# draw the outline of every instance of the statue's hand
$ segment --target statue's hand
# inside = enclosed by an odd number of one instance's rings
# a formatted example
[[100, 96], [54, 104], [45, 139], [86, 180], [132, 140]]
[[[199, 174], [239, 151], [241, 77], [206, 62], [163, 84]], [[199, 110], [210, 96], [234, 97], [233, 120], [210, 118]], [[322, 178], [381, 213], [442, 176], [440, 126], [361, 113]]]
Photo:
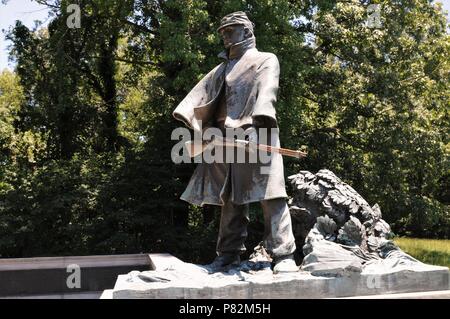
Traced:
[[248, 147], [248, 151], [251, 153], [256, 152], [257, 149], [256, 146], [258, 143], [258, 137], [257, 128], [253, 126], [251, 126], [244, 131], [245, 140], [246, 140], [249, 142]]
[[245, 140], [249, 141], [251, 143], [257, 144], [258, 142], [258, 137], [257, 130], [255, 127], [251, 126], [252, 127], [248, 127], [244, 132]]

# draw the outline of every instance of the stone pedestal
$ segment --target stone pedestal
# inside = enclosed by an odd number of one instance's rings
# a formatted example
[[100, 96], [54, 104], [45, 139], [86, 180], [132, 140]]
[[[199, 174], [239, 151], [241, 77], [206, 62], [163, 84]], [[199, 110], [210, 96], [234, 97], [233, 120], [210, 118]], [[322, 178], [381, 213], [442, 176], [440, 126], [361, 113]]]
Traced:
[[428, 265], [421, 263], [417, 265], [399, 266], [394, 269], [380, 265], [364, 268], [363, 272], [357, 272], [349, 268], [331, 276], [317, 276], [305, 271], [300, 271], [295, 273], [275, 274], [269, 269], [246, 272], [236, 269], [223, 273], [208, 274], [202, 266], [186, 263], [176, 258], [166, 254], [149, 255], [155, 270], [141, 272], [135, 271], [119, 276], [113, 290], [105, 292], [104, 297], [108, 296], [113, 299], [128, 298], [167, 298], [206, 299], [215, 298], [252, 299], [279, 299], [328, 298], [362, 296], [372, 296], [389, 294], [432, 291], [450, 291], [450, 274], [448, 268]]
[[[23, 258], [8, 258], [0, 259], [0, 298], [98, 298], [104, 289], [113, 287], [118, 275], [135, 270], [144, 271], [156, 268], [151, 263], [148, 254], [128, 254], [122, 255], [78, 256]], [[68, 286], [68, 277], [75, 273], [76, 269], [79, 269], [80, 278], [80, 287]]]

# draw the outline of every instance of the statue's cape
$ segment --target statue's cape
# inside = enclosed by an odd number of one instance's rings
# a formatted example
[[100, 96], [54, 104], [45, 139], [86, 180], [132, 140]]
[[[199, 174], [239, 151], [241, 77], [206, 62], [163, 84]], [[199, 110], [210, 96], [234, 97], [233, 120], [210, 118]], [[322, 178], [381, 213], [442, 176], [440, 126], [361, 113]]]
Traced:
[[279, 63], [277, 57], [271, 53], [259, 52], [255, 46], [255, 41], [253, 37], [234, 45], [228, 52], [223, 52], [218, 55], [226, 60], [208, 73], [189, 93], [174, 110], [173, 115], [176, 119], [182, 121], [187, 126], [195, 130], [200, 130], [200, 120], [204, 126], [211, 121], [217, 108], [221, 91], [227, 86], [226, 90], [228, 115], [225, 122], [225, 127], [235, 128], [253, 124], [259, 116], [269, 120], [269, 126], [273, 127], [277, 126], [276, 114], [274, 105], [278, 88], [279, 78]]

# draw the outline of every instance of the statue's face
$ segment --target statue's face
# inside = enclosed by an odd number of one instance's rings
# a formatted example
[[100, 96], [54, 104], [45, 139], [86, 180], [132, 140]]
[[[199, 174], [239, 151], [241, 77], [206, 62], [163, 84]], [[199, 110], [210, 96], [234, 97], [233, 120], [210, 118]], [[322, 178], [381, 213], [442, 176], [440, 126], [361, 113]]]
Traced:
[[245, 40], [248, 30], [242, 25], [230, 25], [219, 30], [221, 36], [223, 40], [224, 47], [227, 49], [232, 46], [232, 45], [242, 41]]

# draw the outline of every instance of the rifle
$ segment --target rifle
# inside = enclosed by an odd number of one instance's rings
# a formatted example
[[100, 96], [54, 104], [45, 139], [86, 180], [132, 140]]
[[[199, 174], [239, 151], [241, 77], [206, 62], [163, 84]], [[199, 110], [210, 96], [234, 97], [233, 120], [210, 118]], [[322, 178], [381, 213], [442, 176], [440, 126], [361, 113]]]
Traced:
[[234, 147], [245, 148], [246, 150], [255, 149], [268, 152], [274, 153], [278, 153], [284, 156], [294, 157], [300, 159], [306, 157], [308, 154], [299, 150], [292, 150], [284, 148], [250, 142], [246, 140], [236, 139], [229, 139], [217, 136], [213, 136], [211, 140], [200, 143], [193, 141], [189, 141], [185, 143], [188, 153], [191, 158], [197, 156], [202, 153], [207, 149], [215, 146], [228, 147]]

